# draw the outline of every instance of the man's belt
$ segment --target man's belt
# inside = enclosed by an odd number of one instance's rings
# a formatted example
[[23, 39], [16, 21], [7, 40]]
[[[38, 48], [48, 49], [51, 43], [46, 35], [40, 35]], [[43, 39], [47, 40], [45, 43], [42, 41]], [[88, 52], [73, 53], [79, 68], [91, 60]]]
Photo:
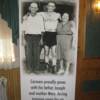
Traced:
[[56, 34], [59, 35], [74, 35], [72, 34]]
[[42, 34], [31, 34], [28, 33], [24, 35], [31, 35], [38, 36]]

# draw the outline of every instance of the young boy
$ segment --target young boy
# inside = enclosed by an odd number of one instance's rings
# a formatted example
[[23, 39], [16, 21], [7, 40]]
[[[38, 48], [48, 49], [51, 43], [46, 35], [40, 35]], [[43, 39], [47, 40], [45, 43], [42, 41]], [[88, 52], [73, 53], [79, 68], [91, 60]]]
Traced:
[[50, 57], [49, 56], [51, 50], [52, 60], [51, 58], [52, 62], [52, 66], [53, 72], [55, 71], [56, 67], [56, 57], [57, 59], [56, 54], [56, 42], [57, 42], [56, 38], [57, 32], [56, 31], [57, 29], [58, 19], [60, 19], [60, 14], [56, 12], [55, 13], [56, 6], [54, 2], [48, 2], [47, 6], [45, 7], [47, 7], [47, 11], [44, 12], [42, 16], [43, 16], [44, 22], [44, 26], [45, 32], [43, 36], [43, 40], [45, 53], [45, 62], [48, 70], [50, 67], [47, 65], [49, 65]]

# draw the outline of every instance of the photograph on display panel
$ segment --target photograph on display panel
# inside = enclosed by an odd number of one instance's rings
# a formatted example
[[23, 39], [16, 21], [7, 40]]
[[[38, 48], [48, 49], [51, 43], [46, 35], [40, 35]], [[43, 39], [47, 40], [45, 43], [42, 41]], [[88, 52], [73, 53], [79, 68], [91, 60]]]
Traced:
[[75, 37], [75, 1], [71, 2], [72, 1], [60, 0], [51, 1], [45, 0], [41, 1], [39, 0], [35, 0], [37, 1], [29, 2], [22, 2], [22, 15], [21, 19], [22, 25], [22, 36], [21, 34], [22, 41], [22, 45], [24, 49], [24, 56], [22, 60], [23, 60], [23, 64], [25, 72], [29, 74], [32, 73], [41, 74], [45, 73], [54, 74], [64, 74], [65, 72], [70, 73], [72, 72], [73, 68], [73, 52], [75, 51], [74, 47]]
[[76, 77], [77, 57], [77, 50], [78, 30], [78, 19], [79, 1], [77, 0], [19, 0], [19, 18], [20, 38], [20, 63], [21, 95], [21, 100], [75, 100], [75, 89]]

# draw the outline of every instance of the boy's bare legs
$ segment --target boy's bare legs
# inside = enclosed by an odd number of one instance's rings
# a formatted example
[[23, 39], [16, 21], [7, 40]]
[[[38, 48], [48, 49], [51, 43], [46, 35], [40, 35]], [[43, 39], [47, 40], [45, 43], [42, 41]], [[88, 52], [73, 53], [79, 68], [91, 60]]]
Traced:
[[45, 57], [43, 58], [45, 58], [46, 68], [48, 71], [49, 63], [49, 47], [48, 46], [44, 46], [44, 48], [45, 52], [44, 50], [45, 54], [44, 52]]
[[52, 64], [54, 74], [57, 70], [57, 65], [56, 67], [57, 62], [57, 58], [56, 51], [56, 46], [57, 45], [51, 47], [52, 60]]

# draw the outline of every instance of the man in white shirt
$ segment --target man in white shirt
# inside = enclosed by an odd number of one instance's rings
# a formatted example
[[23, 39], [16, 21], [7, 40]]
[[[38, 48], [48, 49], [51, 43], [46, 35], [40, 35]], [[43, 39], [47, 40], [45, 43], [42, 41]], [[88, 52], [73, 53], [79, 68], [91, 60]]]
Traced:
[[38, 4], [35, 2], [30, 4], [29, 9], [30, 13], [29, 13], [23, 17], [23, 27], [22, 25], [23, 29], [23, 33], [24, 39], [25, 48], [26, 64], [27, 69], [31, 71], [38, 70], [39, 68], [40, 48], [40, 43], [42, 31], [43, 33], [44, 31], [43, 19], [42, 16], [41, 16], [37, 14], [38, 8]]

